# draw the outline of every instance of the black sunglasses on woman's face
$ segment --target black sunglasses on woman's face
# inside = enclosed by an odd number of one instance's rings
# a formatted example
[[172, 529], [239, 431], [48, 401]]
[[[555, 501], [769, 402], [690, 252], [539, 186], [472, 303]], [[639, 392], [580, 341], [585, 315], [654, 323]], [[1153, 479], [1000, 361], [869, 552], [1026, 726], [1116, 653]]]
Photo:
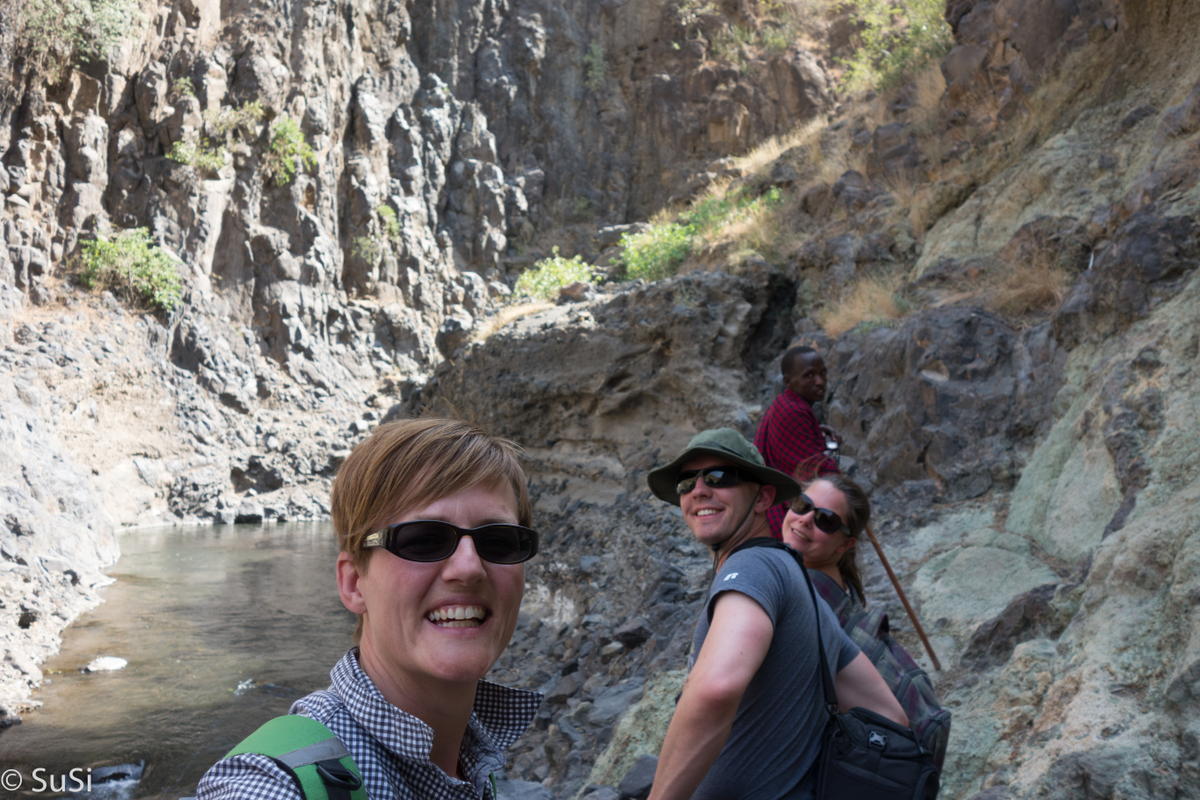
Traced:
[[818, 529], [829, 535], [842, 531], [849, 533], [849, 529], [844, 523], [839, 515], [831, 510], [817, 507], [807, 495], [802, 493], [791, 501], [790, 506], [792, 512], [800, 516], [810, 513], [814, 513], [814, 523]]
[[455, 552], [463, 535], [471, 537], [477, 554], [482, 560], [498, 564], [517, 564], [528, 560], [536, 554], [538, 545], [537, 531], [515, 524], [500, 523], [484, 525], [476, 528], [461, 528], [445, 521], [431, 520], [416, 520], [397, 524], [371, 534], [364, 541], [364, 547], [382, 547], [398, 557], [410, 561], [428, 563], [447, 559]]

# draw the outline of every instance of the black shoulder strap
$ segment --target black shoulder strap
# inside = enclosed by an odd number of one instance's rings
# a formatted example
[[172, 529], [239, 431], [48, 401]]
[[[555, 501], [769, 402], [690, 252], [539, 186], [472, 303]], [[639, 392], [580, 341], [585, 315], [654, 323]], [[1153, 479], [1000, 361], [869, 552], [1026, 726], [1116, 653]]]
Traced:
[[813, 602], [813, 607], [816, 618], [817, 642], [821, 677], [826, 708], [831, 718], [837, 716], [839, 708], [831, 674], [829, 669], [820, 628], [820, 613], [817, 595], [801, 555], [789, 546], [778, 540], [766, 537], [755, 537], [740, 544], [729, 553], [729, 557], [742, 550], [757, 547], [770, 547], [784, 550], [794, 558], [803, 576]]

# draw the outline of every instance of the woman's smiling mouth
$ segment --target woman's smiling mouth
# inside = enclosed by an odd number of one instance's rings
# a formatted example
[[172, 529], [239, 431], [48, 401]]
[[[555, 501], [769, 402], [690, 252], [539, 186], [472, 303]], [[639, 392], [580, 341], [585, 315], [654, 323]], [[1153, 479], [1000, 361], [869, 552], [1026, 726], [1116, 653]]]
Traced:
[[476, 627], [482, 624], [487, 615], [485, 609], [480, 606], [452, 606], [431, 611], [427, 615], [427, 619], [437, 626], [457, 628], [466, 627]]

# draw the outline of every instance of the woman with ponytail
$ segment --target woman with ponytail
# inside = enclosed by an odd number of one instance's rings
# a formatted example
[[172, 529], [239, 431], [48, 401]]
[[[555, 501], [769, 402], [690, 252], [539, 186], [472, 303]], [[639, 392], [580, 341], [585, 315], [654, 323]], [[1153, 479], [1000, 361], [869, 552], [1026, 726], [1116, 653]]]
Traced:
[[867, 609], [857, 558], [857, 540], [869, 522], [870, 504], [865, 492], [853, 481], [840, 474], [829, 474], [807, 482], [801, 480], [802, 493], [792, 501], [782, 525], [782, 540], [802, 555], [807, 570], [817, 592], [831, 607], [845, 631], [874, 664], [899, 701], [919, 739], [934, 755], [937, 766], [941, 769], [945, 755], [950, 723], [950, 712], [939, 705], [931, 680], [910, 655], [891, 636], [887, 615], [882, 608]]
[[803, 494], [794, 501], [783, 522], [783, 541], [801, 554], [810, 573], [817, 572], [834, 583], [842, 594], [849, 594], [860, 605], [865, 605], [865, 595], [857, 562], [857, 539], [869, 522], [870, 504], [865, 492], [856, 483], [840, 474], [830, 474], [802, 484]]

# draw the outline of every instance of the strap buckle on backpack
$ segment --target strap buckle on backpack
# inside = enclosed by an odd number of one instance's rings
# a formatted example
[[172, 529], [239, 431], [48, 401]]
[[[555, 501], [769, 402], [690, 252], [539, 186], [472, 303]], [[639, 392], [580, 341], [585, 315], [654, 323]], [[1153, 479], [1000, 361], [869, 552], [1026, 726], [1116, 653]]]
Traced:
[[352, 792], [362, 787], [362, 780], [338, 761], [334, 760], [328, 760], [315, 763], [317, 773], [325, 785], [330, 800], [349, 800]]

